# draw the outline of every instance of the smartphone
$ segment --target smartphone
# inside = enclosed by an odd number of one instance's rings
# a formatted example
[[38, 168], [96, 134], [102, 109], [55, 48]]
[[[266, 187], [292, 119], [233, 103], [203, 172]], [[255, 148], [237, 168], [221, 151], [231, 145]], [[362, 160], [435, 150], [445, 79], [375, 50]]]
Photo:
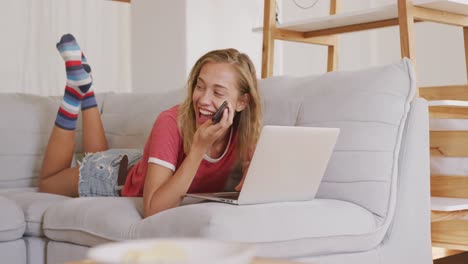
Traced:
[[223, 117], [223, 112], [224, 110], [227, 106], [227, 101], [224, 101], [213, 116], [212, 119], [213, 123], [218, 123], [221, 119], [222, 115]]

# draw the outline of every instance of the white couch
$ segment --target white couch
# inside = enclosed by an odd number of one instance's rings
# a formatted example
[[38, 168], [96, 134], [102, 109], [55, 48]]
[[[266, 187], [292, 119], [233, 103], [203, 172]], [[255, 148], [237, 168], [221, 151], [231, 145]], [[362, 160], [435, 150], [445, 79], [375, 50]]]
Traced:
[[[17, 94], [0, 94], [1, 133], [0, 142], [0, 211], [0, 254], [3, 263], [57, 263], [84, 258], [88, 248], [105, 242], [131, 239], [165, 237], [199, 237], [256, 244], [259, 256], [285, 258], [316, 263], [431, 263], [430, 234], [428, 117], [427, 104], [423, 99], [414, 99], [416, 89], [412, 65], [407, 59], [395, 64], [352, 72], [335, 72], [322, 75], [297, 78], [281, 76], [260, 81], [263, 96], [265, 124], [309, 126], [340, 127], [341, 131], [336, 147], [319, 190], [317, 199], [310, 201], [241, 206], [213, 203], [191, 204], [165, 211], [142, 220], [142, 198], [72, 198], [36, 192], [37, 177], [47, 139], [55, 117], [60, 98]], [[181, 91], [161, 94], [105, 94], [98, 97], [104, 124], [110, 146], [114, 148], [142, 148], [152, 125], [159, 112], [181, 100]], [[80, 128], [77, 129], [77, 146], [80, 146]]]

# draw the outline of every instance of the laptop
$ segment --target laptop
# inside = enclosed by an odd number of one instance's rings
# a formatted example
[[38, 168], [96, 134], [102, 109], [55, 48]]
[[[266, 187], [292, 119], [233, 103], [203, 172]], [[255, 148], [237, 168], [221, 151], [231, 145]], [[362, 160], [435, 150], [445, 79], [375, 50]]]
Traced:
[[242, 188], [240, 192], [197, 193], [187, 194], [186, 196], [238, 205], [311, 200], [315, 197], [331, 156], [339, 134], [339, 128], [333, 128], [283, 126], [264, 126], [262, 130]]

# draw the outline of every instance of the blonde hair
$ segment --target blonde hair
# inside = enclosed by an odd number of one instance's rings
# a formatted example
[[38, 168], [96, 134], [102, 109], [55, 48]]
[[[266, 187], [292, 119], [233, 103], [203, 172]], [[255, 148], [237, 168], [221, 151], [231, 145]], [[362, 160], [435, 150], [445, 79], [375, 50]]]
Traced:
[[178, 119], [179, 126], [183, 139], [184, 152], [188, 154], [191, 148], [192, 142], [196, 129], [196, 122], [192, 96], [200, 73], [203, 66], [207, 63], [227, 63], [233, 66], [238, 75], [238, 87], [240, 96], [247, 94], [249, 95], [249, 102], [245, 109], [236, 114], [233, 124], [235, 130], [238, 134], [238, 150], [239, 148], [238, 158], [242, 161], [248, 160], [253, 153], [256, 144], [260, 133], [262, 116], [261, 105], [254, 65], [247, 55], [234, 49], [224, 49], [222, 50], [216, 50], [209, 52], [201, 57], [195, 64], [190, 73], [187, 83], [187, 96], [184, 102], [179, 106]]

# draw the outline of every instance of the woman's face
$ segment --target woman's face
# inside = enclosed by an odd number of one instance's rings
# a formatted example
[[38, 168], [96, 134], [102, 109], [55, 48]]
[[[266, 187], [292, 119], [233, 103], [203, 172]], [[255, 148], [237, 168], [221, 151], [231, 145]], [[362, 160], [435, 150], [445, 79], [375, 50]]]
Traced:
[[238, 74], [232, 65], [225, 63], [207, 63], [202, 66], [200, 73], [197, 79], [194, 91], [192, 95], [193, 105], [196, 117], [196, 126], [197, 128], [212, 117], [224, 101], [228, 102], [229, 113], [235, 113], [232, 111], [242, 111], [247, 105], [247, 95], [240, 96], [237, 84]]

